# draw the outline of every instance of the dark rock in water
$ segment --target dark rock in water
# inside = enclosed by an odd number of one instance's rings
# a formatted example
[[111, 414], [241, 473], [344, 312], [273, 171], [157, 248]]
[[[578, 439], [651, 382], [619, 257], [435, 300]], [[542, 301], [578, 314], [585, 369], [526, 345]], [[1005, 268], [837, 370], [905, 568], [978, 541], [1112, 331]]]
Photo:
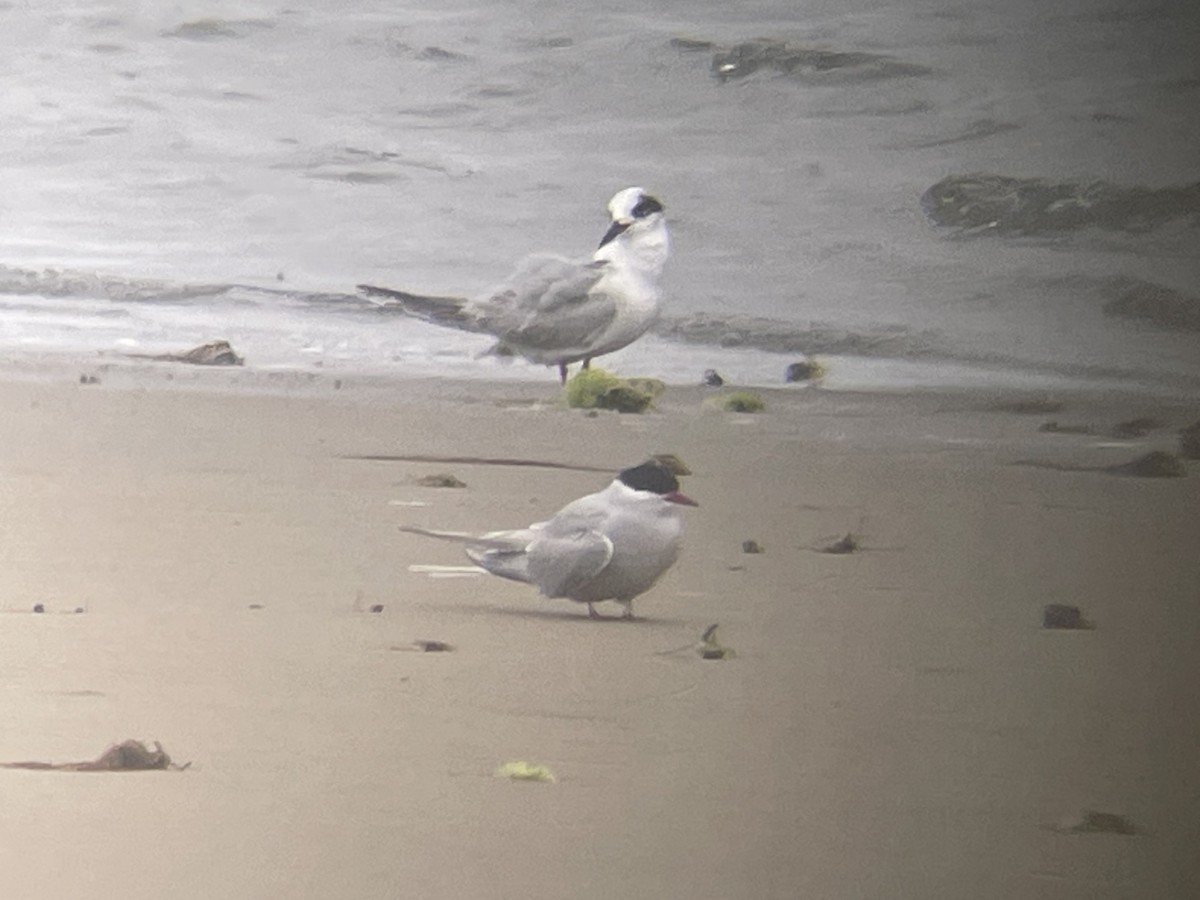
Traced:
[[44, 604], [38, 603], [33, 606], [32, 612], [37, 613], [44, 613], [45, 609]]
[[1159, 478], [1164, 477], [1181, 477], [1187, 474], [1186, 466], [1178, 456], [1165, 451], [1152, 451], [1130, 462], [1108, 467], [1104, 470], [1113, 474], [1137, 477]]
[[808, 381], [818, 377], [821, 373], [821, 368], [818, 363], [808, 360], [804, 360], [791, 363], [786, 367], [784, 378], [785, 382], [790, 383]]
[[369, 609], [370, 612], [376, 614], [382, 613], [384, 606], [381, 604], [373, 604]]
[[1102, 307], [1106, 315], [1150, 322], [1169, 329], [1185, 331], [1200, 331], [1200, 297], [1185, 294], [1164, 286], [1129, 278], [1122, 278], [1116, 280], [1105, 289], [1105, 294], [1110, 298]]
[[1078, 630], [1091, 629], [1093, 625], [1082, 616], [1081, 610], [1077, 607], [1063, 604], [1047, 604], [1043, 610], [1043, 628], [1048, 629]]
[[847, 533], [844, 537], [833, 543], [823, 548], [822, 552], [830, 554], [840, 555], [853, 553], [860, 549], [860, 544], [853, 534]]
[[1130, 439], [1143, 437], [1155, 430], [1165, 427], [1164, 423], [1149, 417], [1141, 417], [1117, 423], [1113, 426], [1111, 434], [1114, 438], [1125, 439]]
[[1191, 459], [1200, 459], [1200, 420], [1184, 428], [1180, 433], [1180, 441], [1181, 455], [1186, 458]]
[[1025, 179], [989, 174], [952, 175], [931, 186], [921, 197], [922, 208], [933, 224], [996, 234], [1044, 234], [1094, 227], [1109, 230], [1143, 232], [1176, 219], [1194, 217], [1200, 214], [1200, 183], [1174, 188], [1153, 189], [1114, 185], [1102, 181], [1084, 182], [1057, 182], [1041, 179]]
[[[905, 62], [883, 55], [861, 52], [847, 52], [792, 45], [774, 39], [755, 39], [715, 51], [711, 63], [712, 74], [722, 82], [744, 78], [761, 70], [818, 83], [833, 81], [840, 83], [860, 83], [896, 78], [928, 75], [932, 71], [926, 67]], [[695, 49], [694, 45], [682, 46], [675, 44], [678, 49], [688, 50]]]
[[764, 552], [764, 548], [756, 540], [747, 540], [742, 543], [742, 552], [748, 554], [760, 554]]
[[1089, 435], [1093, 433], [1092, 427], [1085, 425], [1061, 425], [1056, 421], [1048, 421], [1039, 426], [1038, 431], [1044, 433], [1073, 434]]
[[726, 384], [724, 379], [715, 369], [706, 369], [703, 375], [702, 382], [705, 386], [718, 387]]
[[452, 474], [446, 473], [441, 473], [423, 476], [415, 480], [416, 485], [421, 487], [442, 488], [463, 488], [467, 487], [466, 483], [462, 481]]

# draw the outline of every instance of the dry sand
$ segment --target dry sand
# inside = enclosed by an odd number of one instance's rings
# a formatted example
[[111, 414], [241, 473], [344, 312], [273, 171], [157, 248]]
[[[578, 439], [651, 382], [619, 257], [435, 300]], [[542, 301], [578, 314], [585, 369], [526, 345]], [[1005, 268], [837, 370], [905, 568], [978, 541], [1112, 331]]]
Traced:
[[[0, 455], [0, 760], [87, 760], [124, 738], [158, 739], [188, 771], [107, 774], [0, 770], [0, 895], [7, 900], [94, 898], [827, 898], [1191, 898], [1200, 879], [1200, 463], [1184, 478], [1153, 480], [1031, 466], [1112, 464], [1173, 441], [1166, 430], [1130, 441], [1036, 432], [1046, 418], [1099, 424], [1150, 414], [1177, 428], [1200, 416], [1197, 406], [1074, 399], [1052, 416], [995, 411], [981, 395], [898, 397], [774, 391], [762, 416], [706, 411], [701, 389], [672, 388], [650, 416], [590, 416], [545, 405], [555, 386], [349, 381], [336, 390], [333, 379], [133, 365], [102, 371], [100, 385], [78, 385], [78, 370], [7, 373]], [[490, 577], [433, 578], [409, 566], [465, 564], [456, 548], [396, 531], [400, 523], [473, 530], [523, 525], [608, 482], [609, 474], [568, 469], [358, 460], [356, 454], [512, 457], [615, 469], [662, 451], [678, 453], [694, 470], [684, 487], [696, 500], [679, 565], [636, 604], [640, 622], [590, 622], [584, 609]], [[1127, 816], [1137, 835], [1064, 833], [1050, 827], [1090, 809]], [[1080, 605], [1093, 631], [1042, 631], [1042, 606], [1054, 602]], [[556, 783], [516, 783], [493, 776], [498, 764], [521, 758], [550, 766]], [[713, 621], [736, 658], [706, 662], [689, 649]], [[415, 477], [450, 471], [468, 484], [460, 490], [415, 487]], [[814, 550], [852, 530], [865, 549], [839, 557]], [[402, 652], [417, 638], [450, 642], [453, 653]], [[743, 554], [747, 538], [766, 552]]]

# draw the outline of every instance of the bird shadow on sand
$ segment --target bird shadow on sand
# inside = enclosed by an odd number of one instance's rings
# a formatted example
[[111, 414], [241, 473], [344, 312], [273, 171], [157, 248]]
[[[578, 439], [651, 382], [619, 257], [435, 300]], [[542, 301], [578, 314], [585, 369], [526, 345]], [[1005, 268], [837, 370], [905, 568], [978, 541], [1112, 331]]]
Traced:
[[558, 621], [598, 627], [608, 624], [630, 627], [643, 626], [676, 626], [688, 624], [686, 620], [643, 616], [639, 614], [632, 620], [624, 619], [618, 614], [601, 614], [600, 618], [591, 618], [586, 613], [569, 609], [527, 609], [515, 607], [430, 604], [427, 608], [445, 611], [452, 611], [474, 615], [491, 615], [536, 621]]

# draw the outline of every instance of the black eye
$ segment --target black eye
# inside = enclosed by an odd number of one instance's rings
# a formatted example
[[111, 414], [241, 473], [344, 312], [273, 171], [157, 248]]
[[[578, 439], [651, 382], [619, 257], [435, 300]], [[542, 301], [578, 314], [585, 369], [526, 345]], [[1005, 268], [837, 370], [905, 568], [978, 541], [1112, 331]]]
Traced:
[[651, 196], [643, 194], [631, 211], [631, 215], [635, 218], [642, 218], [656, 212], [662, 212], [664, 209], [663, 205], [655, 198]]
[[675, 476], [661, 463], [657, 461], [649, 461], [638, 466], [624, 470], [619, 475], [619, 479], [627, 486], [635, 490], [654, 492], [661, 495], [673, 494], [679, 490], [679, 483]]

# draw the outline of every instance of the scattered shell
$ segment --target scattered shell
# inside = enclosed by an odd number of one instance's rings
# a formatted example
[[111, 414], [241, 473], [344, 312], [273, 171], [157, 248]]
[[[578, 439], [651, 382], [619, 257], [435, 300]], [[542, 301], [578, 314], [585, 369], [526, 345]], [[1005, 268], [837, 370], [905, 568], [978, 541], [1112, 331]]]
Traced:
[[857, 551], [862, 548], [859, 542], [852, 533], [847, 533], [844, 537], [823, 548], [821, 552], [832, 554], [849, 554]]
[[497, 768], [495, 775], [513, 780], [552, 783], [557, 780], [549, 768], [543, 765], [522, 760], [517, 760], [504, 763]]
[[673, 474], [680, 477], [691, 475], [692, 471], [677, 455], [668, 453], [655, 454], [650, 458], [660, 463]]

